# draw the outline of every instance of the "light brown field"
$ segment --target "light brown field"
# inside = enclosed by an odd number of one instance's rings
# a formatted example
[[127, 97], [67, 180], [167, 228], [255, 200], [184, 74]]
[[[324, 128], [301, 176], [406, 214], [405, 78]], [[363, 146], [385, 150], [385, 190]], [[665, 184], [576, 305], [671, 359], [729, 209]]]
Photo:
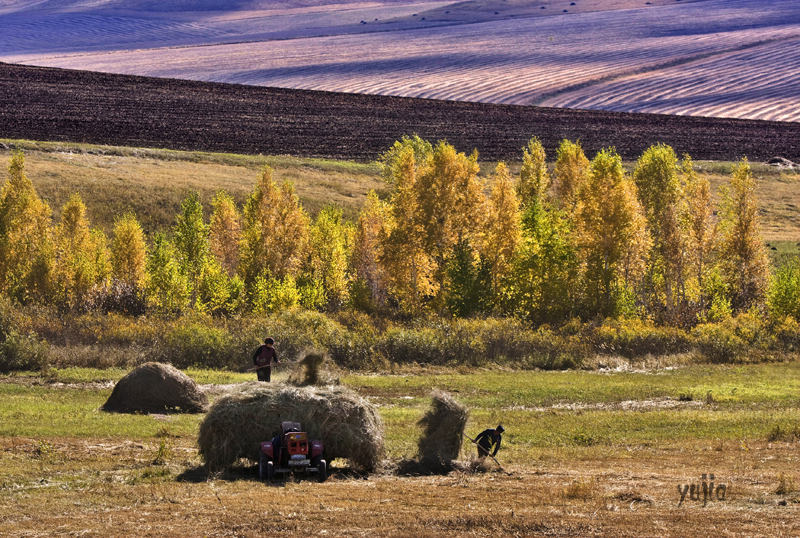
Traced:
[[[370, 189], [380, 191], [386, 188], [376, 164], [274, 156], [270, 157], [87, 146], [72, 144], [7, 142], [25, 149], [27, 174], [39, 192], [51, 205], [57, 219], [61, 208], [73, 192], [79, 193], [86, 204], [91, 223], [109, 232], [116, 216], [127, 210], [134, 210], [147, 231], [155, 231], [173, 223], [182, 199], [192, 190], [198, 190], [208, 211], [214, 192], [224, 188], [241, 204], [252, 190], [263, 166], [267, 164], [274, 168], [276, 180], [292, 182], [305, 208], [313, 215], [326, 204], [339, 205], [348, 219], [355, 219]], [[795, 243], [800, 241], [800, 174], [753, 163], [754, 176], [757, 180], [762, 232], [765, 240], [792, 242], [791, 252], [797, 251]], [[730, 163], [695, 162], [697, 172], [710, 180], [713, 192], [717, 193], [730, 177]], [[6, 169], [11, 151], [0, 149], [0, 162]], [[482, 163], [482, 174], [488, 177], [493, 171], [494, 163]], [[518, 163], [511, 163], [512, 172], [518, 173]], [[6, 180], [4, 171], [0, 181]]]
[[[320, 535], [396, 536], [493, 535], [516, 536], [690, 536], [796, 536], [800, 531], [800, 498], [797, 493], [777, 494], [781, 475], [793, 483], [800, 460], [795, 443], [702, 442], [611, 450], [591, 448], [567, 454], [543, 450], [535, 460], [506, 466], [511, 476], [498, 472], [483, 474], [456, 473], [443, 477], [397, 477], [386, 473], [364, 479], [338, 471], [323, 485], [307, 479], [270, 486], [256, 481], [251, 467], [209, 480], [199, 469], [195, 448], [187, 439], [168, 440], [169, 454], [164, 463], [153, 465], [159, 442], [113, 439], [55, 439], [44, 445], [34, 438], [1, 438], [0, 455], [6, 469], [0, 472], [7, 493], [0, 500], [0, 531], [8, 535], [123, 535], [135, 528], [138, 536], [208, 535], [221, 536], [261, 536], [277, 532]], [[700, 484], [702, 473], [716, 473], [716, 483], [728, 486], [726, 500], [707, 503], [686, 499], [680, 507], [677, 485]]]
[[797, 62], [800, 48], [800, 4], [791, 0], [756, 3], [745, 0], [701, 0], [696, 2], [619, 0], [614, 2], [550, 0], [537, 2], [483, 0], [462, 2], [362, 2], [350, 4], [294, 3], [279, 13], [274, 2], [257, 2], [224, 12], [188, 13], [175, 11], [146, 14], [109, 8], [77, 10], [64, 15], [21, 10], [0, 24], [7, 37], [0, 49], [1, 60], [99, 71], [296, 88], [515, 104], [532, 104], [793, 121], [800, 121], [800, 91]]

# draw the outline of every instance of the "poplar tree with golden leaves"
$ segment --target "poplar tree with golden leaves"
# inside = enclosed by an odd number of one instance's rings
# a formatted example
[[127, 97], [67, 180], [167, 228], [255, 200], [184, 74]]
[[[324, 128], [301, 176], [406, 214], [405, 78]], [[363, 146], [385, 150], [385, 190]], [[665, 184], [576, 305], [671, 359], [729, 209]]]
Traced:
[[347, 299], [347, 292], [349, 280], [347, 271], [349, 250], [352, 243], [352, 228], [343, 221], [341, 208], [326, 205], [319, 213], [310, 228], [310, 270], [312, 277], [322, 284], [324, 295], [324, 300], [329, 310], [336, 310], [342, 307]]
[[706, 307], [705, 287], [705, 277], [712, 265], [714, 244], [716, 228], [713, 219], [713, 210], [710, 183], [708, 179], [699, 177], [694, 170], [690, 155], [684, 155], [681, 165], [683, 179], [685, 199], [685, 217], [687, 232], [687, 255], [690, 268], [689, 272], [696, 283], [696, 289], [695, 293], [700, 311], [704, 311]]
[[685, 279], [687, 230], [682, 219], [684, 198], [679, 173], [677, 157], [670, 145], [658, 144], [647, 149], [638, 160], [633, 175], [639, 198], [647, 220], [652, 242], [649, 258], [647, 280], [647, 294], [651, 305], [666, 308], [667, 319], [674, 320], [677, 306], [685, 296]]
[[[422, 168], [415, 185], [418, 208], [418, 221], [422, 231], [422, 248], [433, 257], [435, 264], [434, 276], [439, 292], [443, 291], [446, 277], [447, 262], [454, 253], [455, 246], [466, 241], [474, 251], [483, 243], [487, 208], [483, 185], [478, 178], [479, 169], [477, 151], [468, 156], [458, 151], [451, 145], [441, 141], [435, 147], [427, 166]], [[440, 293], [437, 297], [437, 307], [443, 306], [443, 298]]]
[[482, 257], [490, 265], [492, 292], [494, 296], [499, 292], [500, 284], [509, 274], [512, 260], [517, 250], [521, 238], [520, 217], [520, 203], [515, 191], [511, 175], [506, 165], [502, 162], [497, 165], [492, 182], [492, 188], [488, 205], [488, 215], [484, 245], [482, 249]]
[[239, 261], [239, 245], [241, 237], [241, 219], [233, 198], [226, 191], [218, 191], [212, 202], [213, 212], [211, 216], [209, 230], [209, 245], [211, 251], [229, 277], [235, 276]]
[[636, 185], [625, 174], [621, 159], [614, 149], [603, 149], [591, 162], [589, 176], [577, 193], [576, 218], [576, 240], [584, 270], [586, 301], [591, 313], [615, 316], [628, 306], [624, 304], [631, 291], [639, 281], [645, 269], [645, 257], [650, 245], [646, 224], [646, 220], [636, 194]]
[[564, 139], [560, 144], [556, 153], [556, 160], [553, 172], [553, 188], [556, 205], [569, 211], [574, 207], [577, 194], [588, 179], [590, 163], [585, 155], [579, 142], [574, 142]]
[[296, 278], [307, 255], [309, 219], [301, 206], [290, 182], [284, 182], [280, 187], [274, 182], [271, 168], [266, 165], [260, 178], [244, 207], [239, 272], [246, 285], [250, 286], [258, 277], [267, 277], [281, 280], [288, 276]]
[[386, 279], [379, 261], [382, 254], [382, 239], [388, 235], [391, 224], [390, 207], [387, 203], [380, 200], [375, 192], [371, 190], [368, 194], [366, 201], [360, 212], [354, 233], [353, 246], [350, 262], [350, 271], [353, 277], [350, 287], [350, 300], [355, 307], [367, 311], [372, 311], [385, 305], [387, 297]]
[[521, 208], [525, 209], [535, 204], [541, 205], [545, 198], [550, 181], [546, 163], [546, 153], [542, 144], [538, 138], [534, 136], [523, 150], [523, 157], [519, 183], [517, 189]]
[[387, 227], [388, 233], [382, 234], [379, 260], [382, 273], [386, 278], [389, 294], [397, 303], [403, 313], [413, 315], [419, 313], [423, 308], [425, 299], [434, 295], [438, 290], [438, 285], [434, 278], [435, 262], [424, 246], [424, 228], [419, 221], [420, 212], [417, 191], [417, 166], [413, 147], [408, 145], [398, 151], [392, 162], [391, 171], [392, 181], [395, 187], [391, 202], [391, 226]]
[[80, 308], [93, 286], [104, 284], [110, 272], [105, 236], [99, 231], [93, 233], [90, 229], [85, 206], [77, 192], [71, 196], [62, 209], [60, 222], [55, 231], [55, 257], [54, 279], [55, 299], [61, 306], [71, 309]]
[[734, 168], [728, 185], [722, 190], [719, 212], [719, 235], [718, 254], [724, 277], [728, 285], [731, 295], [732, 306], [738, 310], [748, 309], [762, 301], [768, 282], [768, 259], [761, 234], [756, 195], [756, 186], [748, 160], [744, 157]]
[[50, 225], [51, 210], [47, 203], [41, 200], [24, 170], [24, 156], [22, 152], [16, 152], [12, 155], [8, 171], [8, 179], [0, 190], [0, 291], [21, 302], [48, 297], [51, 282], [54, 256]]
[[134, 290], [141, 290], [145, 288], [147, 275], [146, 268], [147, 250], [143, 232], [141, 226], [133, 213], [128, 212], [117, 219], [114, 225], [111, 247], [112, 278], [116, 281], [129, 286]]

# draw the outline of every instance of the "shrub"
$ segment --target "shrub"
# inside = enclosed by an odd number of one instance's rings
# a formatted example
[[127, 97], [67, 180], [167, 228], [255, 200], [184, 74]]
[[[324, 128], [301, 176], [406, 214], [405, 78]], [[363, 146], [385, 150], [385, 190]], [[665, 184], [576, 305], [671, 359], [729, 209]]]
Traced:
[[232, 367], [240, 364], [239, 358], [242, 351], [234, 348], [231, 336], [225, 329], [214, 327], [208, 322], [198, 320], [191, 322], [178, 324], [168, 332], [156, 352], [159, 362], [169, 362], [179, 368], [185, 368], [191, 366], [210, 368]]
[[636, 319], [607, 319], [594, 332], [595, 349], [602, 353], [618, 354], [630, 358], [651, 354], [670, 354], [688, 351], [693, 346], [688, 334], [680, 329], [673, 327], [659, 327], [649, 322]]
[[708, 323], [699, 325], [692, 331], [697, 347], [706, 358], [712, 362], [718, 363], [735, 362], [764, 350], [769, 349], [774, 342], [774, 336], [769, 334], [758, 315], [753, 312], [746, 312], [718, 323]]
[[48, 364], [48, 345], [33, 334], [22, 335], [11, 329], [4, 335], [0, 337], [0, 372], [6, 372], [14, 370], [41, 370], [46, 368]]

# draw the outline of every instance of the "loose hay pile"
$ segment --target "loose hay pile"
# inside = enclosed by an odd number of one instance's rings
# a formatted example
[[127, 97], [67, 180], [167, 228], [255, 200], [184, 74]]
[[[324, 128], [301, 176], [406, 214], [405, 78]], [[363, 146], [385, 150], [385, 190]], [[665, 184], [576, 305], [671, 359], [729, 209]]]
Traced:
[[329, 462], [336, 458], [347, 458], [353, 467], [362, 471], [374, 471], [383, 456], [383, 426], [375, 408], [352, 390], [337, 386], [296, 388], [288, 386], [248, 383], [238, 390], [223, 397], [214, 404], [200, 426], [198, 441], [200, 454], [211, 471], [221, 470], [243, 457], [257, 462], [260, 442], [271, 439], [282, 420], [299, 422], [312, 439], [321, 439], [325, 447], [325, 457]]
[[155, 413], [176, 412], [195, 413], [204, 412], [208, 406], [207, 398], [194, 381], [182, 372], [168, 364], [150, 362], [137, 367], [121, 379], [116, 385], [102, 409], [106, 411], [128, 413]]
[[324, 353], [316, 352], [308, 352], [297, 364], [303, 367], [302, 373], [295, 371], [289, 377], [288, 382], [294, 386], [326, 385], [339, 384], [339, 380], [329, 371], [332, 367], [331, 362]]
[[446, 392], [436, 391], [432, 394], [432, 406], [419, 422], [418, 424], [424, 427], [423, 434], [418, 443], [418, 454], [419, 464], [426, 470], [430, 472], [445, 472], [453, 469], [453, 463], [458, 457], [468, 416], [467, 409]]

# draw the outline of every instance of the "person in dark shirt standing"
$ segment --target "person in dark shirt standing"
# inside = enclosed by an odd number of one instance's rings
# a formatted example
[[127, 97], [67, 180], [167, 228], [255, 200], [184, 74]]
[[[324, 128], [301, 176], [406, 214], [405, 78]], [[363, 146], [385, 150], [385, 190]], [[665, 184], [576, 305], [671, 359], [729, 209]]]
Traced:
[[258, 381], [270, 382], [271, 378], [271, 368], [272, 364], [278, 364], [278, 359], [277, 354], [274, 348], [274, 341], [271, 337], [267, 337], [264, 344], [260, 346], [255, 352], [253, 356], [253, 361], [256, 368], [257, 377]]
[[[504, 429], [502, 425], [498, 425], [496, 429], [486, 429], [477, 436], [474, 441], [477, 445], [478, 453], [478, 457], [482, 459], [489, 455], [493, 457], [497, 454], [501, 444], [502, 436]], [[493, 452], [489, 453], [493, 445]]]

